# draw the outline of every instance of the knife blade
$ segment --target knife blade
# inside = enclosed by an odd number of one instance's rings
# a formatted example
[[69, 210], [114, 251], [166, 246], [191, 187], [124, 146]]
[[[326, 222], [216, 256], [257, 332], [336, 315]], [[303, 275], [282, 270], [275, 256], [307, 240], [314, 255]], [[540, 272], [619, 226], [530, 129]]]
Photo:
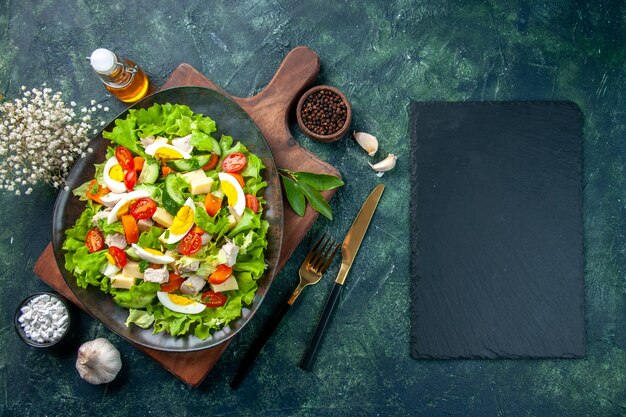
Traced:
[[358, 213], [343, 242], [341, 251], [342, 255], [341, 266], [336, 279], [313, 336], [301, 361], [300, 366], [302, 369], [309, 370], [312, 364], [315, 354], [324, 334], [325, 329], [329, 322], [332, 312], [336, 305], [344, 285], [345, 281], [357, 254], [370, 223], [379, 201], [385, 188], [384, 184], [377, 185], [368, 197]]

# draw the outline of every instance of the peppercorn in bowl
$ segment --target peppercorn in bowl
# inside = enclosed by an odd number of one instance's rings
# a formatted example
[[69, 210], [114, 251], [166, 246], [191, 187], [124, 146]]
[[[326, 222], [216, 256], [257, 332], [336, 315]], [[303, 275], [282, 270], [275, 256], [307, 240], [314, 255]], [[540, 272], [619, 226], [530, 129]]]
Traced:
[[299, 101], [296, 110], [296, 115], [299, 127], [305, 134], [315, 140], [328, 143], [336, 141], [343, 137], [350, 127], [352, 113], [350, 105], [344, 94], [334, 87], [324, 85], [320, 85], [312, 88], [305, 92]]

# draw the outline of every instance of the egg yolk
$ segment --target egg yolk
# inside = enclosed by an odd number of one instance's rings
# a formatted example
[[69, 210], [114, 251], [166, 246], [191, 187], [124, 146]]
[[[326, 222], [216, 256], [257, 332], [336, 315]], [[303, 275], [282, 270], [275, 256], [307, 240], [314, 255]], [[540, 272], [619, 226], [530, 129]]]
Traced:
[[115, 164], [109, 171], [109, 176], [112, 180], [120, 182], [123, 181], [124, 177], [124, 173], [122, 168], [119, 164]]
[[183, 158], [183, 155], [179, 152], [169, 148], [164, 147], [157, 149], [154, 154], [154, 157], [158, 159], [178, 159]]
[[228, 182], [222, 180], [221, 184], [221, 188], [228, 200], [228, 204], [231, 206], [235, 206], [237, 204], [238, 198], [238, 194], [237, 190], [234, 185]]
[[170, 293], [168, 293], [168, 298], [175, 304], [184, 306], [187, 305], [195, 304], [196, 302], [185, 297]]
[[132, 203], [134, 200], [127, 202], [120, 207], [116, 213], [118, 217], [122, 217], [121, 216], [126, 214], [129, 212], [129, 208]]
[[107, 259], [110, 264], [115, 265], [115, 260], [112, 255], [111, 256], [108, 252], [106, 253], [105, 254], [105, 255]]
[[172, 224], [169, 229], [170, 233], [174, 235], [180, 235], [187, 232], [192, 225], [194, 221], [194, 217], [193, 210], [189, 207], [185, 205], [178, 211], [174, 219]]
[[147, 252], [155, 255], [162, 256], [163, 256], [163, 252], [162, 254], [160, 251], [150, 248], [142, 248]]

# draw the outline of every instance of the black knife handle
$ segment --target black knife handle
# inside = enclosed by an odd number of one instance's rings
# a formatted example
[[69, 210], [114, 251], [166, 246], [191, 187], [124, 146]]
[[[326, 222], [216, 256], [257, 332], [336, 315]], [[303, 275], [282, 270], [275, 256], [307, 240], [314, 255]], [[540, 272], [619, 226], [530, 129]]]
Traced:
[[335, 283], [331, 293], [330, 294], [319, 321], [317, 327], [300, 363], [300, 367], [305, 370], [310, 370], [313, 360], [326, 328], [330, 320], [331, 315], [340, 297], [343, 285]]
[[238, 387], [249, 370], [252, 366], [256, 358], [283, 318], [289, 309], [291, 305], [286, 302], [284, 302], [278, 310], [274, 314], [265, 325], [251, 346], [242, 360], [236, 374], [230, 382], [230, 387], [233, 389], [239, 388]]

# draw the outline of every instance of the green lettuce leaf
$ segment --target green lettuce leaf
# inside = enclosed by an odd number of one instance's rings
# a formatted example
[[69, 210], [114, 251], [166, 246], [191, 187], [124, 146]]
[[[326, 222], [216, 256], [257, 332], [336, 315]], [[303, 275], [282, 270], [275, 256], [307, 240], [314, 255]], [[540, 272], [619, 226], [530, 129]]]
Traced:
[[109, 235], [117, 233], [124, 235], [124, 231], [123, 226], [121, 221], [117, 221], [109, 225], [107, 219], [99, 219], [97, 222], [98, 228], [102, 231], [104, 235]]
[[137, 244], [143, 248], [151, 248], [157, 250], [161, 250], [161, 246], [162, 246], [161, 242], [159, 238], [163, 233], [163, 229], [155, 226], [151, 226], [150, 229], [140, 234]]
[[138, 309], [130, 308], [129, 311], [129, 315], [124, 324], [128, 327], [132, 323], [144, 329], [146, 329], [152, 326], [155, 320], [153, 315], [147, 311]]
[[125, 147], [135, 154], [145, 157], [145, 153], [141, 147], [140, 149], [138, 138], [136, 132], [136, 128], [137, 118], [130, 114], [124, 119], [116, 119], [115, 123], [116, 127], [110, 132], [104, 130], [102, 134], [104, 138], [108, 139], [117, 144]]
[[193, 146], [198, 150], [205, 151], [209, 151], [214, 153], [221, 154], [221, 149], [217, 140], [208, 134], [203, 132], [199, 130], [193, 130], [191, 133], [192, 137], [190, 143]]
[[126, 308], [143, 308], [150, 304], [156, 297], [156, 293], [160, 290], [160, 284], [142, 281], [138, 285], [134, 285], [129, 290], [113, 288], [110, 290], [115, 302], [119, 305]]

